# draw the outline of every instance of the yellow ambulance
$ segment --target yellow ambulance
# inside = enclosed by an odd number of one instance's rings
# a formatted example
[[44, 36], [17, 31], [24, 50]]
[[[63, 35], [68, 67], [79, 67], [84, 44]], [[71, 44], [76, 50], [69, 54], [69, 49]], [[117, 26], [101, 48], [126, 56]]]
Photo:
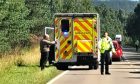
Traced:
[[56, 13], [54, 17], [54, 36], [57, 43], [55, 49], [55, 60], [57, 69], [66, 69], [69, 67], [67, 66], [80, 65], [88, 65], [90, 70], [91, 69], [93, 68], [96, 69], [98, 68], [98, 60], [99, 54], [98, 47], [98, 43], [100, 36], [100, 27], [99, 14], [95, 13]]

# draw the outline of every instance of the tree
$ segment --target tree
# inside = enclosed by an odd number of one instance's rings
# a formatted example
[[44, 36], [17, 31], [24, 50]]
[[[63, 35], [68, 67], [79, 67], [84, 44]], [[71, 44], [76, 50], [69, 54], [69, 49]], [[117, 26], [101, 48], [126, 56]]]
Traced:
[[20, 0], [2, 0], [0, 3], [1, 4], [0, 7], [0, 30], [1, 36], [0, 40], [4, 40], [2, 41], [0, 41], [0, 46], [2, 47], [0, 47], [2, 51], [6, 51], [10, 49], [14, 48], [18, 45], [24, 45], [24, 41], [28, 40], [29, 36], [29, 31], [28, 27], [29, 29], [28, 20], [26, 18], [28, 15], [30, 11], [28, 9], [25, 5], [24, 0], [18, 1]]
[[140, 35], [139, 33], [140, 29], [139, 26], [140, 28], [140, 4], [137, 4], [137, 6], [134, 10], [134, 13], [130, 14], [127, 20], [126, 31], [128, 35], [128, 36], [132, 37], [133, 40], [139, 39]]
[[116, 34], [122, 34], [123, 36], [123, 30], [124, 32], [123, 28], [124, 30], [125, 17], [124, 19], [125, 14], [122, 14], [125, 12], [114, 10], [112, 9], [107, 7], [103, 4], [102, 4], [98, 6], [95, 6], [95, 8], [99, 14], [100, 15], [101, 23], [101, 34], [103, 35], [105, 31], [109, 32], [110, 36], [113, 38], [114, 38]]

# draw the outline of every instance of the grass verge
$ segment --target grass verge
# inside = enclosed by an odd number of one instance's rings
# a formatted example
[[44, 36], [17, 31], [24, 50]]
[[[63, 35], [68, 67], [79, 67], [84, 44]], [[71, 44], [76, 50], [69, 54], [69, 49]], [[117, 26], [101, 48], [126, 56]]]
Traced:
[[39, 47], [35, 47], [37, 48], [34, 48], [20, 55], [8, 56], [1, 59], [0, 60], [0, 84], [45, 84], [54, 77], [60, 73], [62, 73], [53, 66], [49, 66], [47, 67], [42, 71], [40, 70], [39, 63], [40, 55], [39, 51]]

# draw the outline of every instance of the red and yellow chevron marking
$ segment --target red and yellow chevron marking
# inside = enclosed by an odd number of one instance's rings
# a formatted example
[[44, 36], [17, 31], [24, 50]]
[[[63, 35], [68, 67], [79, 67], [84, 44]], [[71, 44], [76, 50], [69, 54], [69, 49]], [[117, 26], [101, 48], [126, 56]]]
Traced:
[[[88, 18], [75, 18], [74, 21], [74, 27], [76, 26], [77, 27], [81, 30], [86, 31], [92, 31], [93, 26], [92, 25], [93, 22], [92, 19]], [[74, 29], [75, 29], [76, 28], [74, 28]]]
[[[55, 39], [59, 39], [59, 27], [58, 29], [59, 23], [59, 18], [55, 18], [54, 25], [55, 23]], [[59, 55], [59, 51], [60, 50], [56, 49], [55, 56], [55, 61], [58, 61]]]
[[[60, 59], [67, 60], [71, 59], [73, 54], [72, 45], [68, 44], [68, 41], [72, 41], [74, 43], [73, 46], [77, 52], [96, 52], [97, 50], [96, 46], [94, 45], [96, 45], [95, 36], [96, 38], [98, 34], [97, 33], [97, 28], [94, 28], [94, 27], [96, 23], [96, 19], [94, 18], [74, 18], [73, 25], [72, 27], [72, 19], [69, 17], [64, 19], [69, 19], [70, 28], [69, 29], [69, 35], [68, 37], [64, 37], [63, 34], [60, 29], [61, 29], [61, 22], [60, 22], [62, 18], [56, 18], [55, 21], [56, 26], [55, 28], [55, 32], [56, 38], [59, 38], [60, 42], [60, 48], [59, 50], [61, 51], [56, 51], [56, 58], [60, 57], [58, 58]], [[73, 34], [75, 35], [72, 35]]]
[[69, 19], [70, 29], [69, 27], [69, 32], [67, 33], [69, 33], [68, 37], [64, 37], [63, 33], [61, 30], [60, 41], [60, 59], [64, 60], [68, 60], [72, 58], [72, 44], [68, 44], [68, 41], [72, 41], [72, 33], [71, 35], [72, 30], [71, 21], [72, 23], [71, 18], [66, 18]]
[[92, 52], [92, 47], [91, 40], [78, 40], [77, 43], [77, 52]]
[[58, 61], [59, 55], [59, 53], [58, 48], [55, 53], [56, 57], [55, 55], [55, 61]]
[[54, 20], [55, 26], [55, 37], [56, 39], [59, 38], [60, 30], [59, 26], [60, 28], [60, 22], [62, 18], [55, 18], [55, 22]]
[[94, 32], [95, 32], [93, 28], [94, 24], [93, 26], [93, 18], [75, 18], [74, 21], [74, 49], [76, 45], [77, 46], [76, 49], [77, 47], [77, 52], [92, 52], [93, 50], [93, 45], [94, 47], [93, 42], [94, 44], [93, 39], [94, 41], [93, 36]]

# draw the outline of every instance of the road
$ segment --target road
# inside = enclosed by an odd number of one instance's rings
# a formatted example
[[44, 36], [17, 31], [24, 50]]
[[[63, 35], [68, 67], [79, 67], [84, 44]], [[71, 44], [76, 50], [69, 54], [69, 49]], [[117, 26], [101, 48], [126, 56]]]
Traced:
[[140, 52], [135, 52], [135, 49], [133, 48], [124, 48], [123, 51], [124, 49], [123, 56], [127, 59], [124, 61], [118, 62], [114, 62], [112, 63], [114, 64], [110, 65], [110, 69], [111, 75], [100, 75], [100, 68], [96, 70], [87, 70], [88, 66], [78, 66], [77, 68], [77, 66], [73, 68], [68, 69], [70, 70], [65, 71], [60, 75], [48, 82], [47, 84], [139, 84], [140, 82]]

